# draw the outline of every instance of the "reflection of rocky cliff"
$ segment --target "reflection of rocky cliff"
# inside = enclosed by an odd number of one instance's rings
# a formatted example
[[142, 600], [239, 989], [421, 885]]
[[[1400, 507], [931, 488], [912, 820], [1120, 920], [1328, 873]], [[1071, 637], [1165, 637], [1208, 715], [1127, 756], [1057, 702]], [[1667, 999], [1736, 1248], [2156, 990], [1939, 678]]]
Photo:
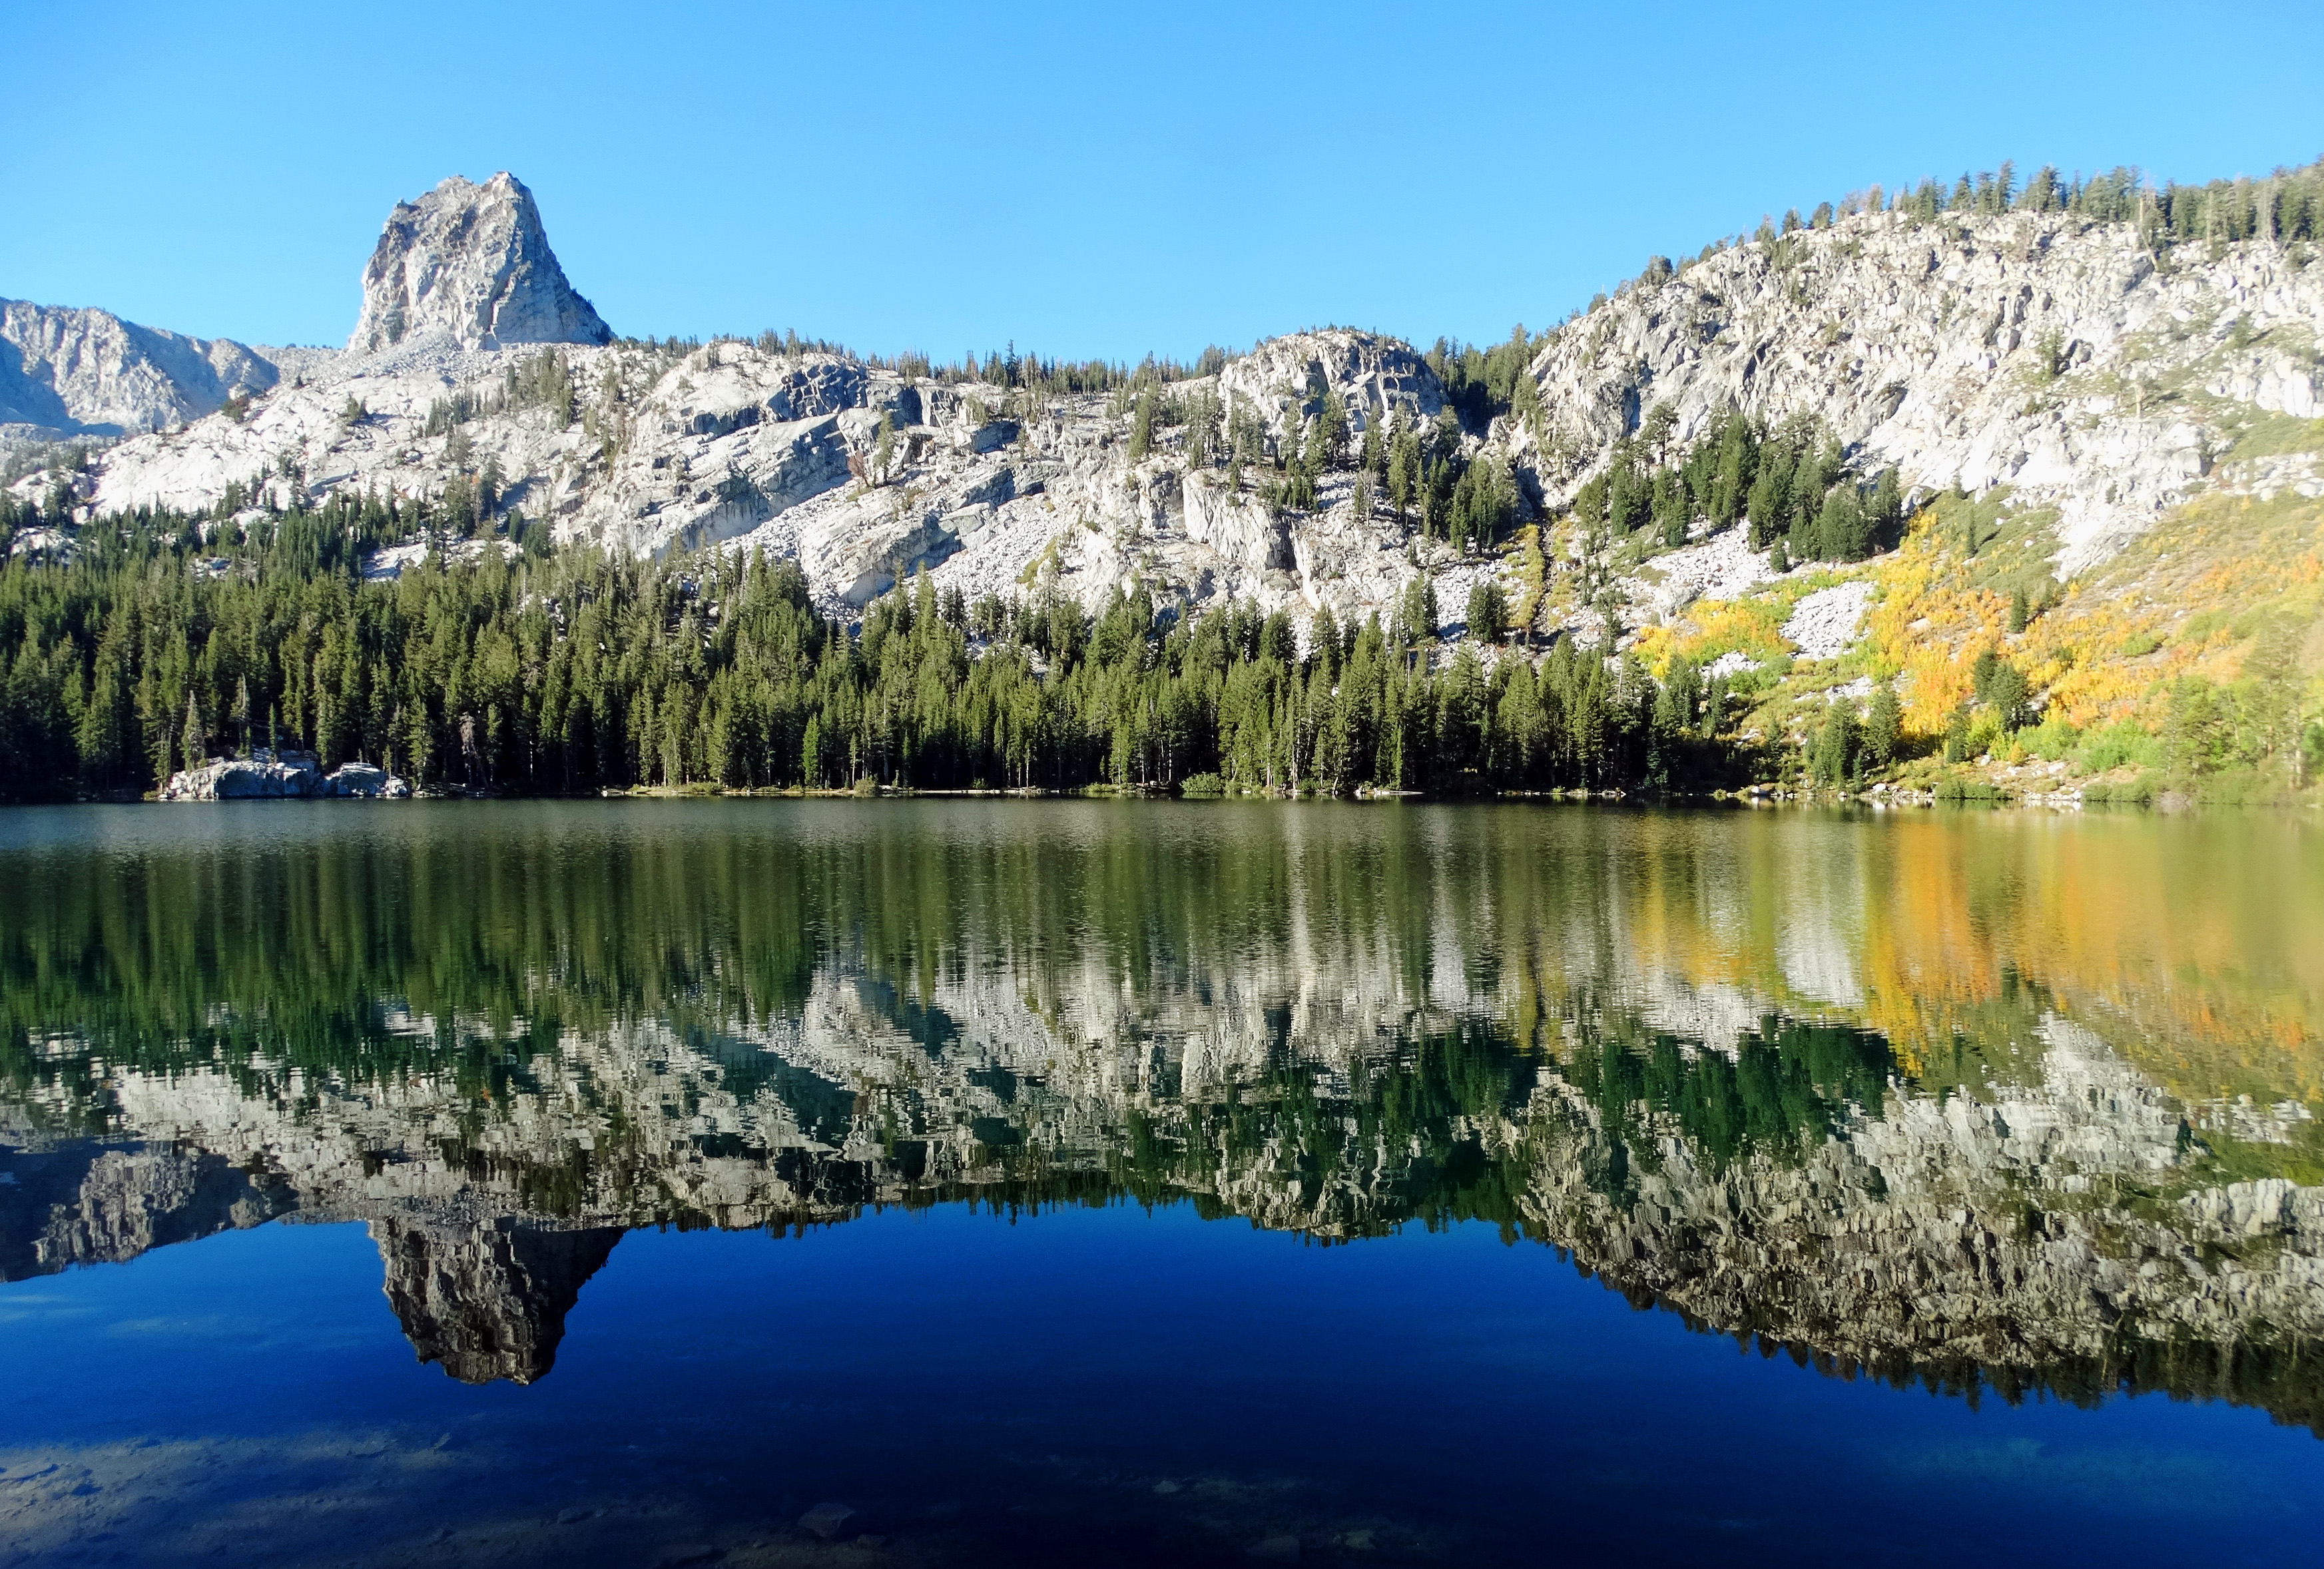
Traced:
[[261, 1181], [219, 1155], [132, 1143], [117, 1145], [77, 1141], [51, 1148], [10, 1149], [11, 1139], [0, 1133], [0, 1282], [58, 1271], [73, 1266], [129, 1261], [153, 1248], [260, 1223], [296, 1207], [290, 1190]]
[[[1870, 840], [1797, 819], [1469, 812], [1107, 815], [1061, 805], [1025, 817], [893, 802], [894, 811], [696, 820], [680, 807], [635, 839], [571, 807], [485, 840], [417, 827], [155, 853], [136, 879], [82, 876], [69, 860], [14, 859], [23, 913], [0, 930], [0, 1278], [113, 1260], [281, 1215], [366, 1223], [383, 1250], [391, 1302], [420, 1353], [463, 1379], [539, 1378], [582, 1286], [623, 1228], [664, 1224], [779, 1231], [882, 1205], [1133, 1195], [1339, 1241], [1473, 1218], [1555, 1245], [1632, 1297], [1851, 1368], [2080, 1392], [2119, 1382], [2228, 1393], [2312, 1421], [2321, 1380], [2299, 1348], [2324, 1332], [2313, 952], [2323, 904], [2295, 877], [2245, 909], [2216, 899], [2198, 857], [2081, 884], [2080, 926], [2034, 902], [2056, 835], [1973, 839], [1929, 823]], [[2150, 883], [2191, 912], [2141, 926]]]
[[1557, 1246], [1635, 1300], [1673, 1306], [1700, 1324], [1891, 1376], [2094, 1393], [2124, 1382], [2258, 1401], [2289, 1420], [2324, 1420], [2324, 1368], [2301, 1348], [2324, 1334], [2324, 1192], [2273, 1177], [2226, 1181], [2178, 1105], [2089, 1031], [2051, 1017], [2014, 1084], [1940, 1094], [1916, 1086], [1865, 1031], [1766, 1020], [1722, 1051], [1647, 1028], [1639, 1015], [1570, 1014], [1556, 1053], [1535, 1053], [1491, 1020], [1338, 994], [1311, 1035], [1291, 1010], [1176, 992], [1064, 1018], [1003, 977], [943, 986], [914, 1003], [862, 977], [819, 976], [803, 1007], [755, 1038], [687, 1038], [642, 1025], [567, 1036], [545, 1051], [490, 1048], [504, 1075], [480, 1099], [456, 1068], [384, 1078], [202, 1071], [112, 1075], [113, 1141], [42, 1138], [33, 1128], [86, 1124], [86, 1109], [32, 1095], [2, 1161], [0, 1260], [12, 1276], [114, 1259], [284, 1214], [367, 1221], [385, 1262], [387, 1297], [420, 1356], [462, 1380], [531, 1381], [549, 1371], [568, 1310], [627, 1226], [674, 1223], [762, 1229], [844, 1218], [867, 1204], [1131, 1193], [1332, 1238], [1358, 1238], [1416, 1220], [1484, 1219]]
[[1841, 1135], [1811, 1143], [1796, 1163], [1762, 1153], [1715, 1168], [1683, 1138], [1610, 1139], [1594, 1108], [1573, 1107], [1528, 1163], [1525, 1209], [1544, 1233], [1631, 1298], [1672, 1306], [1704, 1326], [1813, 1354], [1826, 1366], [2012, 1390], [2039, 1386], [2080, 1398], [2129, 1385], [2264, 1404], [2283, 1420], [2324, 1424], [2324, 1192], [2273, 1178], [2209, 1186], [2188, 1180], [2195, 1152], [2177, 1110], [2083, 1032], [2053, 1023], [2040, 1085], [1986, 1103], [1891, 1093], [1880, 1116], [1856, 1118]]
[[372, 1222], [370, 1229], [385, 1261], [387, 1296], [421, 1361], [440, 1363], [453, 1378], [474, 1384], [503, 1379], [526, 1385], [549, 1372], [569, 1312], [586, 1282], [602, 1267], [622, 1234], [622, 1229], [547, 1230], [508, 1217], [463, 1232], [393, 1219]]

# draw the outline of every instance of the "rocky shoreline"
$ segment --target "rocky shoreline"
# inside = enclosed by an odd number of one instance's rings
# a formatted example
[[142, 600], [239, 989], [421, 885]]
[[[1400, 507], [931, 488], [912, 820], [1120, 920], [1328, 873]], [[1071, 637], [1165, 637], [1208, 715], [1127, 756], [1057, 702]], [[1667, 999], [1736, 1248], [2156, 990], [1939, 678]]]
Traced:
[[[861, 788], [641, 786], [581, 792], [578, 796], [515, 796], [511, 799], [889, 798], [1222, 799], [1405, 801], [1424, 804], [1476, 804], [1496, 802], [1596, 802], [1670, 806], [1717, 804], [1745, 807], [1853, 805], [1883, 811], [1952, 805], [2067, 811], [2103, 806], [2186, 813], [2208, 803], [2179, 791], [2165, 791], [2153, 799], [2088, 793], [2078, 788], [2020, 791], [1979, 784], [1956, 790], [1882, 783], [1857, 790], [1762, 781], [1739, 788], [1660, 794], [1617, 789], [1490, 791], [1470, 795], [1434, 795], [1426, 791], [1362, 787], [1346, 794], [1285, 789], [1173, 790], [1167, 787], [1098, 786], [1060, 790], [1039, 788], [929, 789], [880, 784]], [[259, 749], [247, 758], [209, 759], [198, 768], [180, 771], [146, 800], [166, 803], [236, 799], [384, 799], [504, 798], [493, 790], [428, 788], [415, 791], [406, 780], [369, 764], [351, 762], [326, 774], [311, 753]], [[2311, 798], [2273, 804], [2318, 808], [2324, 801]], [[125, 795], [86, 799], [136, 799]]]

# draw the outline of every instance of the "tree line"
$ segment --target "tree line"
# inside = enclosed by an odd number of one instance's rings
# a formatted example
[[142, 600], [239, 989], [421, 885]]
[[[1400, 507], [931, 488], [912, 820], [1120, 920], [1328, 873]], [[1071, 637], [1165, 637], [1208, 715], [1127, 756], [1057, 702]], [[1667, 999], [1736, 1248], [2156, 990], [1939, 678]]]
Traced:
[[2096, 222], [2136, 224], [2149, 244], [2264, 239], [2286, 243], [2316, 240], [2324, 234], [2324, 160], [2297, 168], [2278, 168], [2262, 178], [2239, 177], [2194, 184], [2154, 183], [2135, 166], [2120, 166], [2087, 176], [2044, 165], [2020, 184], [2014, 162], [2005, 160], [1997, 170], [1963, 173], [1950, 185], [1932, 178], [1902, 184], [1891, 193], [1877, 184], [1850, 194], [1837, 204], [1822, 202], [1804, 219], [1794, 208], [1779, 221], [1765, 217], [1755, 237], [1764, 243], [1804, 228], [1826, 228], [1838, 219], [1858, 212], [1898, 212], [1928, 223], [1944, 216], [1985, 217], [2016, 211], [2069, 213]]
[[1639, 664], [1561, 641], [1545, 655], [1463, 643], [1444, 659], [1433, 590], [1416, 575], [1393, 615], [1350, 626], [1320, 611], [1305, 625], [1243, 605], [1176, 614], [1123, 591], [1091, 615], [1045, 582], [1026, 595], [969, 604], [918, 577], [873, 604], [858, 631], [817, 613], [796, 564], [724, 554], [640, 563], [584, 549], [539, 556], [485, 543], [475, 560], [435, 555], [392, 580], [364, 581], [359, 563], [373, 546], [429, 526], [418, 504], [367, 501], [235, 526], [150, 512], [79, 531], [69, 562], [14, 558], [0, 571], [0, 796], [17, 800], [149, 789], [202, 759], [273, 745], [379, 764], [429, 788], [555, 794], [636, 786], [1035, 788], [1502, 790], [1682, 788], [1725, 781], [1733, 764], [1718, 735], [1726, 694], [1683, 665], [1658, 682]]

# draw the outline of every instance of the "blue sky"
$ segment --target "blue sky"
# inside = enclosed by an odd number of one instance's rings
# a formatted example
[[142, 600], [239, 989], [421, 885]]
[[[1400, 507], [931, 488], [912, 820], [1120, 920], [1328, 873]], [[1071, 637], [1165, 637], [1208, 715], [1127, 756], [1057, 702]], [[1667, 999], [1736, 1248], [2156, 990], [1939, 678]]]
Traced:
[[255, 342], [339, 342], [354, 323], [362, 266], [390, 206], [449, 174], [512, 170], [533, 189], [567, 272], [621, 333], [693, 336], [786, 326], [877, 351], [1019, 347], [1077, 356], [1193, 353], [1323, 322], [1487, 340], [1554, 321], [1644, 263], [1866, 185], [2016, 163], [2089, 169], [2126, 162], [2179, 180], [2251, 173], [2324, 155], [2324, 96], [2315, 89], [2324, 7], [2311, 4], [1850, 5], [18, 5], [5, 25], [14, 68], [0, 103], [0, 185], [13, 199], [0, 238], [0, 296], [105, 307], [149, 324]]

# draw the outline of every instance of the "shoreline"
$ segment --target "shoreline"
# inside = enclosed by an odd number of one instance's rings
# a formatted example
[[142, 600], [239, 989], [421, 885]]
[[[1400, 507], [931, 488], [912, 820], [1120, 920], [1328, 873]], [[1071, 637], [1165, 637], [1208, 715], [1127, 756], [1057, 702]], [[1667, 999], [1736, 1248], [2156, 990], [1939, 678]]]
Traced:
[[[889, 799], [1178, 801], [1183, 802], [1354, 802], [1420, 805], [1589, 804], [1677, 808], [1717, 805], [1758, 809], [1786, 806], [1858, 807], [1881, 812], [1953, 807], [2070, 813], [2095, 809], [2181, 815], [2225, 809], [2301, 811], [2324, 808], [2324, 795], [2308, 791], [2293, 798], [2251, 801], [2207, 799], [2191, 792], [2166, 790], [2144, 799], [2069, 791], [2009, 793], [1988, 786], [1956, 791], [1883, 785], [1858, 791], [1762, 782], [1734, 789], [1679, 792], [1585, 789], [1452, 793], [1363, 788], [1349, 792], [1261, 788], [1185, 792], [1173, 789], [1095, 785], [1077, 788], [931, 789], [874, 784], [865, 788], [642, 786], [567, 793], [531, 793], [425, 789], [402, 798], [417, 801], [539, 801], [713, 799], [871, 800]], [[67, 799], [5, 803], [12, 807], [101, 805], [182, 806], [302, 801], [310, 798], [255, 796], [209, 800], [171, 800], [151, 791], [81, 796]]]

